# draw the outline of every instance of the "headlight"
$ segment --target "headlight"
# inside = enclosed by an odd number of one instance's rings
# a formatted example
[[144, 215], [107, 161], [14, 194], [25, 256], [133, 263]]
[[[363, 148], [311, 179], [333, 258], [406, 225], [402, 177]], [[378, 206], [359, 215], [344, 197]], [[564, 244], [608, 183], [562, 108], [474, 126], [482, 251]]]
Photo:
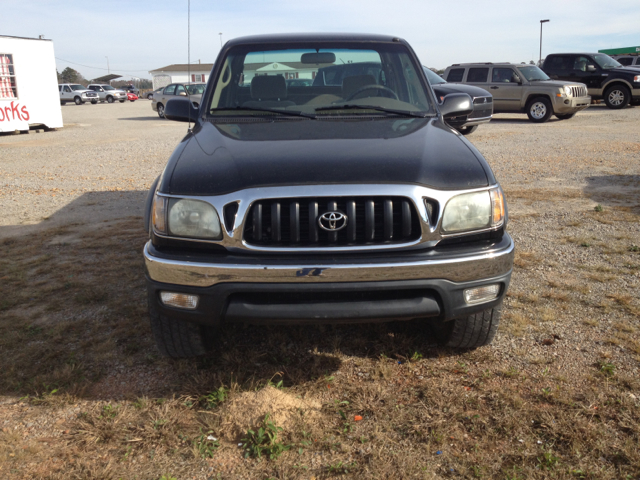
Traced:
[[564, 86], [564, 92], [567, 97], [571, 96], [572, 92], [571, 89], [572, 88], [568, 86]]
[[499, 226], [504, 223], [505, 213], [504, 197], [500, 187], [487, 191], [475, 192], [456, 196], [449, 200], [444, 210], [442, 224], [442, 229], [443, 233], [455, 233], [478, 230]]
[[221, 224], [217, 213], [213, 206], [203, 201], [186, 199], [172, 199], [168, 200], [168, 234], [184, 237], [212, 239], [221, 239]]

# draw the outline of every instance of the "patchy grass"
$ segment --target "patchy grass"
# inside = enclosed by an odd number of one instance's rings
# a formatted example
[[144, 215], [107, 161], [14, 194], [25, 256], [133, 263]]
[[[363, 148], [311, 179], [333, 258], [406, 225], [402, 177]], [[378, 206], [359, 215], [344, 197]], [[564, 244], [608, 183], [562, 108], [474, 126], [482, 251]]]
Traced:
[[[567, 371], [565, 360], [531, 350], [531, 337], [572, 317], [566, 310], [599, 281], [583, 276], [597, 271], [578, 269], [537, 281], [538, 287], [528, 293], [519, 285], [512, 286], [500, 334], [508, 340], [529, 341], [513, 351], [523, 362], [499, 356], [491, 347], [467, 352], [436, 348], [429, 328], [419, 322], [377, 325], [278, 327], [228, 327], [221, 331], [209, 356], [193, 360], [169, 361], [158, 356], [148, 324], [141, 252], [145, 237], [136, 218], [108, 224], [89, 232], [71, 227], [42, 236], [37, 242], [5, 241], [0, 266], [4, 278], [0, 333], [0, 414], [9, 424], [0, 424], [0, 477], [63, 479], [165, 478], [504, 478], [611, 479], [639, 477], [640, 381], [620, 367], [615, 357], [591, 361], [579, 376]], [[613, 353], [621, 346], [640, 355], [637, 338], [636, 298], [612, 291], [601, 298], [619, 318], [603, 339]], [[517, 254], [518, 275], [535, 275], [529, 269], [545, 258], [544, 252], [534, 250]], [[639, 266], [626, 257], [602, 272], [611, 275], [637, 273]], [[59, 234], [69, 238], [66, 244], [52, 242]], [[586, 319], [594, 329], [602, 327], [596, 319]]]

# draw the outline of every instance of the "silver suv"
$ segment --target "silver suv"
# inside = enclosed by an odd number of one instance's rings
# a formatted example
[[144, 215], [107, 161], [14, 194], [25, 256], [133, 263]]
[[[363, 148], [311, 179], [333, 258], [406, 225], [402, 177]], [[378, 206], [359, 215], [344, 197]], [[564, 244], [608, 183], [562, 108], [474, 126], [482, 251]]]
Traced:
[[611, 55], [611, 58], [615, 59], [619, 63], [624, 66], [630, 66], [636, 68], [640, 68], [640, 55]]
[[538, 123], [546, 122], [553, 115], [562, 120], [572, 118], [577, 112], [589, 107], [592, 98], [588, 95], [586, 84], [564, 81], [553, 81], [537, 66], [529, 64], [495, 63], [470, 63], [468, 64], [455, 64], [447, 68], [443, 76], [449, 82], [455, 82], [473, 85], [483, 88], [493, 95], [493, 103], [494, 113], [526, 113], [531, 121]]
[[77, 105], [81, 105], [88, 101], [94, 104], [98, 103], [99, 98], [97, 93], [79, 84], [59, 84], [60, 101], [63, 106], [68, 102], [73, 102]]
[[104, 84], [90, 84], [87, 88], [97, 93], [101, 102], [105, 102], [112, 103], [117, 100], [123, 103], [127, 100], [127, 94], [125, 91], [115, 88], [110, 85]]

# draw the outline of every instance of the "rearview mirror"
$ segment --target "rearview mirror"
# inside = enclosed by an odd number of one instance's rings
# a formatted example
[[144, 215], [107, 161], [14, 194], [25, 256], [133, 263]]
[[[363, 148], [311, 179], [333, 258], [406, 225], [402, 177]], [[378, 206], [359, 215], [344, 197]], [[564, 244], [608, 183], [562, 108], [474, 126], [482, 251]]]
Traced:
[[165, 108], [164, 115], [166, 119], [185, 122], [189, 121], [195, 121], [198, 116], [199, 109], [195, 107], [191, 101], [187, 98], [175, 98], [168, 100]]
[[441, 113], [445, 119], [458, 116], [469, 115], [473, 110], [473, 100], [467, 93], [453, 93], [452, 94], [446, 95], [442, 103], [439, 107]]
[[331, 52], [324, 52], [320, 53], [306, 53], [302, 54], [301, 59], [301, 64], [319, 64], [334, 63], [336, 59], [335, 54]]

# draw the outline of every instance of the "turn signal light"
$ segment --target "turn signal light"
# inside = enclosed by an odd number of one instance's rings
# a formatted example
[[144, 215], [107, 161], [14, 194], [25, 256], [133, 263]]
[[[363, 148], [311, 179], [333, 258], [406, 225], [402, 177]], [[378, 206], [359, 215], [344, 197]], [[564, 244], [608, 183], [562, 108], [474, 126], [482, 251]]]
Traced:
[[505, 217], [505, 205], [504, 196], [501, 188], [497, 188], [490, 191], [491, 195], [492, 209], [492, 225], [493, 227], [501, 225], [504, 221]]
[[162, 303], [168, 306], [185, 309], [192, 310], [197, 308], [199, 298], [197, 295], [193, 295], [180, 293], [161, 291], [160, 296]]
[[494, 284], [485, 286], [468, 289], [464, 290], [464, 296], [465, 302], [469, 305], [484, 303], [496, 299], [500, 291], [500, 284]]

